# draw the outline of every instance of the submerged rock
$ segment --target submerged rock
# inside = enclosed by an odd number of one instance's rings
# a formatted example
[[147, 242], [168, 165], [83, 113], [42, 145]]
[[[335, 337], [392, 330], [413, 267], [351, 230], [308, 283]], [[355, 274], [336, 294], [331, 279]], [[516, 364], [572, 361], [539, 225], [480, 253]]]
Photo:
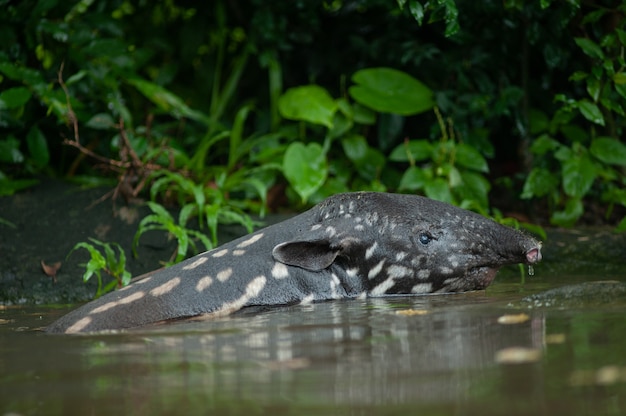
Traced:
[[564, 308], [584, 306], [600, 306], [608, 304], [617, 304], [622, 303], [626, 304], [626, 283], [617, 281], [596, 281], [577, 284], [567, 285], [524, 297], [520, 300], [519, 305], [511, 305], [530, 308], [549, 307]]

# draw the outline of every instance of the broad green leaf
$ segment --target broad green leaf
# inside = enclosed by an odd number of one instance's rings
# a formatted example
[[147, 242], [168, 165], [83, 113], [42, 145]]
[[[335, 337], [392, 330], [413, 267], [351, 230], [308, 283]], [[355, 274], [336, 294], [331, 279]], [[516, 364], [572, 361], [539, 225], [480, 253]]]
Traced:
[[523, 199], [530, 199], [534, 197], [541, 197], [547, 195], [556, 189], [559, 183], [559, 179], [548, 170], [543, 168], [533, 168], [527, 178], [524, 184], [522, 193], [520, 197]]
[[587, 55], [595, 59], [604, 60], [604, 54], [601, 48], [596, 43], [591, 40], [587, 38], [579, 38], [574, 39], [576, 43], [583, 51]]
[[596, 104], [591, 102], [588, 100], [581, 100], [576, 104], [580, 111], [586, 119], [594, 123], [604, 126], [605, 122], [602, 113]]
[[338, 104], [330, 95], [327, 90], [317, 85], [307, 85], [288, 89], [278, 100], [278, 106], [280, 114], [287, 119], [303, 121], [325, 126], [330, 129], [333, 127], [333, 117], [338, 108]]
[[19, 148], [20, 143], [15, 137], [10, 136], [4, 140], [0, 140], [0, 162], [17, 163], [22, 163], [24, 160], [24, 156]]
[[548, 152], [552, 151], [556, 149], [560, 146], [559, 142], [558, 142], [546, 134], [540, 136], [532, 142], [530, 147], [530, 151], [534, 154], [541, 156]]
[[85, 125], [90, 128], [102, 130], [106, 130], [114, 128], [116, 123], [111, 115], [107, 113], [100, 113], [93, 116]]
[[12, 109], [22, 107], [25, 103], [29, 101], [32, 95], [31, 91], [25, 87], [14, 87], [0, 92], [0, 110], [8, 109]]
[[488, 198], [488, 194], [491, 188], [491, 184], [489, 182], [482, 174], [469, 171], [462, 171], [460, 173], [462, 180], [462, 193], [466, 199], [473, 199], [479, 203], [480, 207], [485, 208], [489, 206]]
[[31, 127], [26, 137], [29, 153], [35, 166], [42, 168], [48, 165], [50, 157], [47, 142], [43, 134], [39, 128], [35, 127]]
[[326, 179], [328, 169], [326, 160], [326, 156], [321, 146], [317, 143], [312, 143], [305, 145], [300, 142], [293, 142], [287, 149], [284, 155], [283, 164], [283, 173], [294, 189], [300, 196], [305, 203], [309, 197], [320, 188]]
[[591, 159], [585, 154], [562, 161], [562, 177], [563, 189], [568, 196], [579, 198], [585, 196], [593, 184], [597, 175], [597, 171]]
[[136, 78], [126, 81], [135, 87], [147, 98], [164, 111], [177, 118], [186, 117], [206, 124], [210, 124], [210, 119], [201, 112], [193, 110], [184, 103], [182, 99], [173, 93], [159, 85], [145, 80]]
[[390, 160], [403, 162], [410, 161], [420, 161], [429, 159], [432, 157], [433, 147], [431, 143], [426, 140], [409, 140], [399, 145], [390, 153], [389, 158]]
[[463, 167], [481, 172], [488, 172], [489, 170], [487, 162], [484, 158], [476, 149], [471, 146], [463, 143], [456, 145], [456, 162]]
[[418, 167], [410, 166], [404, 173], [401, 179], [399, 186], [399, 191], [415, 191], [423, 189], [425, 185], [429, 179], [429, 175], [425, 171]]
[[357, 71], [351, 78], [356, 85], [349, 88], [349, 93], [356, 102], [380, 112], [404, 115], [414, 115], [432, 109], [434, 105], [433, 92], [421, 82], [404, 72], [395, 69], [383, 67], [379, 68], [370, 68]]
[[421, 26], [423, 21], [424, 15], [424, 10], [422, 5], [419, 1], [415, 0], [409, 0], [409, 10], [411, 14], [416, 21]]
[[584, 209], [581, 199], [576, 198], [572, 198], [567, 201], [565, 208], [563, 211], [554, 212], [550, 219], [551, 224], [564, 227], [568, 227], [573, 226], [583, 213]]
[[454, 201], [447, 181], [442, 178], [435, 178], [434, 180], [428, 181], [425, 185], [425, 193], [427, 197], [444, 202], [453, 203]]
[[342, 139], [341, 141], [344, 152], [349, 159], [354, 162], [359, 161], [365, 158], [369, 147], [366, 139], [362, 136], [357, 134], [353, 134]]
[[609, 137], [599, 137], [592, 141], [590, 148], [590, 153], [604, 163], [622, 166], [626, 166], [626, 145], [620, 141]]
[[622, 72], [619, 72], [613, 75], [613, 82], [618, 85], [622, 85], [626, 84], [626, 73]]

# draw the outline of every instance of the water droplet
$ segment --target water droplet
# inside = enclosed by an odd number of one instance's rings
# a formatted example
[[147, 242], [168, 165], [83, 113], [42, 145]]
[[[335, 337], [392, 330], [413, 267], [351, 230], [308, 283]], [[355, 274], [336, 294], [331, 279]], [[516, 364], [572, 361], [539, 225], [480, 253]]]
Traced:
[[528, 265], [528, 275], [530, 276], [534, 276], [534, 267], [532, 265]]

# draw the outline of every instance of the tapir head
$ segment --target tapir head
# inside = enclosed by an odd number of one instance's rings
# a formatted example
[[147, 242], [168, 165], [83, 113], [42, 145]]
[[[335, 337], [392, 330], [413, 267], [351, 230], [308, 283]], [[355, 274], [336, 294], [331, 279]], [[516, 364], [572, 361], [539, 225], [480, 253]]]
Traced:
[[484, 289], [492, 282], [498, 269], [503, 265], [520, 263], [533, 264], [541, 260], [541, 243], [532, 237], [472, 212], [440, 202], [416, 196], [378, 193], [336, 195], [319, 205], [317, 222], [297, 239], [279, 244], [273, 249], [274, 260], [313, 271], [319, 271], [329, 268], [345, 271], [346, 279], [357, 277], [370, 295], [446, 292], [453, 292]]

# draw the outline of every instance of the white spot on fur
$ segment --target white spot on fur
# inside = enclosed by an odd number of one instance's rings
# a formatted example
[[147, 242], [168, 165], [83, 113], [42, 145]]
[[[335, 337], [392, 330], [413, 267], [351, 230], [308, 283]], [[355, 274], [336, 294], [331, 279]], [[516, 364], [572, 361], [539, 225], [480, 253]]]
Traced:
[[241, 256], [245, 254], [245, 250], [234, 250], [232, 254], [234, 255], [232, 256]]
[[365, 229], [365, 228], [362, 224], [358, 224], [355, 226], [355, 230], [358, 231], [364, 231]]
[[430, 270], [424, 269], [420, 270], [419, 270], [417, 274], [418, 279], [422, 279], [423, 280], [428, 279], [431, 273]]
[[243, 241], [236, 246], [238, 248], [244, 248], [249, 246], [260, 240], [263, 236], [264, 235], [263, 233], [259, 233], [259, 234], [254, 235], [248, 239], [244, 241]]
[[367, 292], [364, 291], [364, 292], [359, 293], [356, 298], [356, 299], [363, 300], [367, 298]]
[[95, 314], [99, 313], [104, 312], [116, 306], [130, 303], [134, 301], [142, 298], [145, 296], [145, 292], [141, 291], [138, 291], [124, 298], [120, 299], [116, 301], [112, 301], [102, 305], [92, 310], [89, 314]]
[[357, 223], [360, 223], [364, 220], [360, 217], [355, 217], [354, 221]]
[[453, 255], [448, 258], [448, 262], [452, 265], [451, 266], [455, 268], [458, 267], [459, 264], [458, 259], [455, 255]]
[[443, 266], [445, 267], [441, 267], [439, 270], [441, 274], [451, 274], [453, 273], [453, 269]]
[[179, 285], [181, 281], [181, 277], [176, 277], [153, 289], [149, 292], [150, 295], [155, 296], [161, 296], [169, 292]]
[[212, 257], [217, 258], [221, 257], [227, 254], [228, 253], [228, 249], [223, 249], [221, 250], [216, 252], [212, 254]]
[[275, 279], [281, 279], [285, 278], [289, 276], [289, 272], [287, 267], [284, 263], [276, 262], [273, 267], [271, 273], [272, 277]]
[[265, 276], [261, 275], [255, 278], [246, 286], [245, 293], [239, 298], [233, 301], [225, 303], [218, 312], [220, 312], [219, 315], [224, 314], [228, 314], [236, 311], [244, 307], [249, 300], [257, 296], [265, 286], [267, 280]]
[[337, 291], [337, 289], [340, 285], [341, 283], [338, 277], [333, 273], [331, 276], [330, 286], [331, 292], [331, 298], [333, 299], [337, 299], [341, 298], [341, 297]]
[[350, 277], [356, 277], [358, 275], [359, 271], [359, 269], [357, 268], [346, 269], [346, 274]]
[[385, 260], [386, 259], [383, 259], [375, 266], [371, 269], [369, 270], [368, 274], [368, 278], [371, 279], [377, 276], [381, 271], [383, 267]]
[[222, 283], [229, 279], [232, 275], [233, 271], [233, 269], [229, 267], [219, 272], [216, 277]]
[[374, 241], [374, 242], [371, 246], [367, 248], [365, 255], [366, 260], [371, 258], [378, 247], [378, 245], [377, 241]]
[[335, 228], [331, 226], [328, 226], [325, 231], [326, 231], [327, 235], [328, 233], [329, 237], [332, 237], [336, 235], [336, 233], [337, 233]]
[[200, 257], [191, 263], [183, 267], [183, 270], [191, 270], [196, 268], [205, 263], [208, 259], [207, 257]]
[[66, 329], [65, 333], [74, 333], [82, 331], [87, 325], [91, 323], [92, 319], [91, 317], [87, 316], [82, 318]]
[[390, 277], [372, 289], [370, 293], [373, 296], [380, 296], [385, 294], [390, 288], [394, 286], [395, 282], [393, 278], [391, 277]]
[[311, 231], [314, 231], [319, 229], [323, 227], [322, 226], [321, 224], [316, 224], [311, 227]]
[[416, 294], [431, 293], [432, 291], [432, 283], [419, 283], [412, 287], [411, 292], [411, 293]]
[[312, 294], [310, 294], [306, 296], [301, 300], [300, 305], [307, 305], [313, 303], [313, 302], [315, 299], [314, 295]]
[[196, 290], [197, 292], [201, 292], [203, 291], [211, 285], [213, 281], [212, 277], [207, 275], [201, 278], [196, 285]]
[[389, 277], [396, 279], [402, 278], [408, 276], [412, 274], [412, 270], [406, 267], [400, 265], [396, 265], [394, 264], [390, 266], [389, 266], [387, 270], [387, 273]]
[[403, 252], [400, 252], [396, 253], [396, 258], [395, 258], [397, 262], [399, 262], [403, 260], [407, 255], [409, 253]]

